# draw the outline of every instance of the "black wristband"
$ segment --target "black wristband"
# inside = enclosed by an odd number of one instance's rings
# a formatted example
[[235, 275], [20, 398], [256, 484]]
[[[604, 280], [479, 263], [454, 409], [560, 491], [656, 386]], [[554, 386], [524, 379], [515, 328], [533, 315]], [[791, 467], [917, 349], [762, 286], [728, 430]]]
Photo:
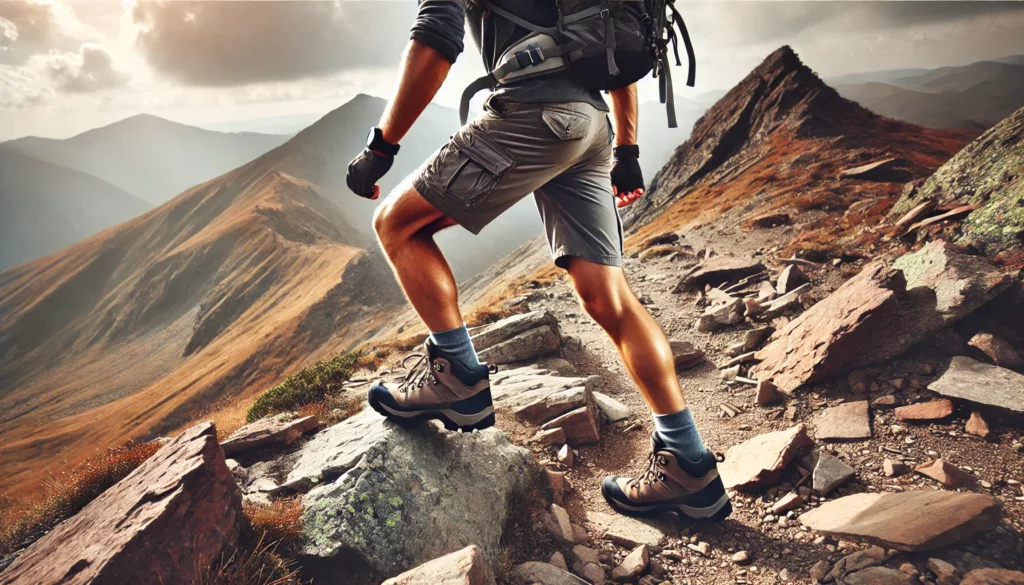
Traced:
[[367, 148], [371, 150], [376, 151], [389, 156], [396, 156], [400, 149], [400, 145], [388, 143], [383, 137], [383, 134], [379, 126], [371, 129], [367, 139]]
[[639, 159], [639, 146], [635, 144], [631, 145], [621, 145], [613, 148], [613, 155], [616, 160], [622, 160]]

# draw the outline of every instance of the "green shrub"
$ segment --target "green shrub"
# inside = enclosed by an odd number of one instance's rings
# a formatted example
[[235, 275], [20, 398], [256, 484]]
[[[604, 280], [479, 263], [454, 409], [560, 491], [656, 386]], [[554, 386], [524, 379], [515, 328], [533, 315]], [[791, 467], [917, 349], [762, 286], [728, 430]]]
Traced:
[[297, 410], [304, 406], [323, 401], [328, 395], [341, 393], [343, 383], [349, 379], [360, 356], [359, 352], [350, 352], [306, 368], [288, 377], [280, 384], [260, 395], [248, 411], [246, 417], [247, 422], [253, 422], [266, 416], [283, 412]]

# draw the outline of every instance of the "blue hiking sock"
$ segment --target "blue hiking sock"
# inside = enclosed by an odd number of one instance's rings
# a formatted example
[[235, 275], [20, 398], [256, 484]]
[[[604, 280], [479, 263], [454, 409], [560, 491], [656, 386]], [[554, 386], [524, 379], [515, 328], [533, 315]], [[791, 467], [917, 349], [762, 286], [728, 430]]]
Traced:
[[477, 354], [473, 345], [467, 328], [465, 324], [458, 328], [446, 331], [430, 333], [430, 338], [433, 343], [445, 357], [456, 360], [465, 367], [471, 370], [478, 368], [480, 364]]
[[689, 408], [678, 412], [664, 415], [654, 414], [656, 431], [667, 447], [678, 455], [695, 462], [700, 460], [707, 450], [703, 442]]

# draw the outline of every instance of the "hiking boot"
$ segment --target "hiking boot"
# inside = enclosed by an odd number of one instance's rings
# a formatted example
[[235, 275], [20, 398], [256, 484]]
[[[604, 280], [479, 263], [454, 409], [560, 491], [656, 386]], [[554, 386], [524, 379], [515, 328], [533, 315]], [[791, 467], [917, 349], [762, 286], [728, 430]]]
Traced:
[[438, 349], [428, 338], [425, 344], [425, 353], [411, 354], [402, 361], [403, 367], [411, 358], [416, 360], [403, 382], [395, 389], [389, 389], [382, 380], [377, 382], [370, 389], [368, 399], [371, 407], [385, 417], [403, 426], [410, 426], [432, 419], [440, 420], [447, 429], [467, 431], [487, 429], [495, 424], [495, 418], [489, 383], [489, 373], [498, 371], [496, 367], [484, 363], [474, 369], [466, 368], [456, 361], [451, 361], [441, 356]]
[[717, 464], [714, 454], [706, 451], [699, 461], [693, 462], [677, 455], [665, 445], [656, 431], [652, 436], [652, 452], [649, 458], [647, 471], [635, 478], [606, 477], [602, 485], [602, 494], [611, 507], [620, 513], [636, 516], [652, 516], [665, 511], [673, 511], [692, 520], [705, 521], [718, 521], [730, 516], [732, 508], [717, 469]]

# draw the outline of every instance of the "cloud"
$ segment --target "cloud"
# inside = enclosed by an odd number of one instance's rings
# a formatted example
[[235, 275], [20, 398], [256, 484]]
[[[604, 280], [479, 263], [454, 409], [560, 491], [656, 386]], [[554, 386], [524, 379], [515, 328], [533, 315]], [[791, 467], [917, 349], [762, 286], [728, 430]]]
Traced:
[[141, 2], [133, 9], [132, 20], [137, 28], [135, 43], [151, 67], [162, 75], [186, 85], [224, 87], [271, 81], [288, 81], [368, 67], [394, 66], [408, 39], [408, 31], [415, 13], [414, 2], [347, 1], [339, 2], [210, 2], [186, 0], [173, 2]]
[[86, 33], [85, 28], [77, 19], [71, 7], [60, 2], [46, 3], [24, 0], [0, 0], [0, 63], [17, 65], [23, 64], [35, 55], [44, 54], [52, 50], [71, 50], [77, 47]]
[[31, 68], [0, 64], [0, 109], [6, 109], [15, 110], [44, 104], [49, 101], [52, 93], [40, 81], [36, 72]]
[[64, 93], [87, 93], [122, 86], [128, 82], [128, 76], [116, 68], [110, 54], [104, 46], [93, 43], [87, 43], [82, 45], [78, 53], [52, 53], [46, 57], [43, 67], [47, 75], [55, 84], [57, 89]]

